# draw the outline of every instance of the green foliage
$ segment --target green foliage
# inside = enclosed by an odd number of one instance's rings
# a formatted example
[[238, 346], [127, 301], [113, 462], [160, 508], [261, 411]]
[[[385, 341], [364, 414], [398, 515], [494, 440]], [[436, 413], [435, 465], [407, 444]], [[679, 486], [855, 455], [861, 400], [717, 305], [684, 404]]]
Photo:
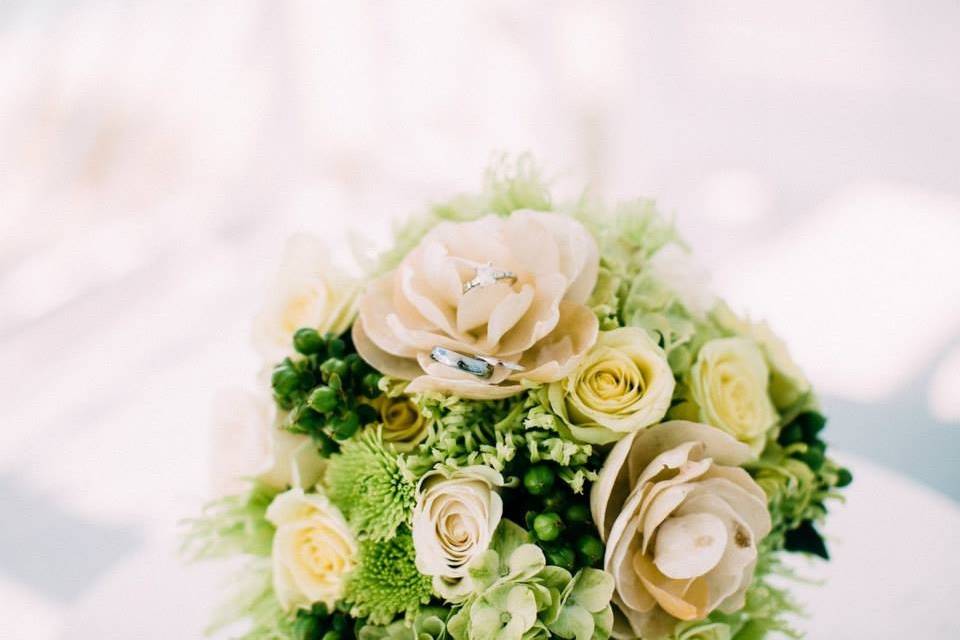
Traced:
[[282, 609], [273, 592], [271, 567], [269, 559], [256, 558], [236, 574], [224, 602], [216, 613], [205, 634], [212, 635], [233, 624], [244, 621], [248, 624], [248, 630], [235, 640], [301, 640], [297, 632], [296, 619], [286, 614]]
[[502, 156], [486, 170], [484, 182], [484, 198], [488, 211], [502, 215], [507, 215], [515, 210], [529, 209], [548, 212], [552, 208], [550, 190], [542, 177], [538, 166], [529, 154], [523, 154], [514, 159], [506, 155]]
[[347, 582], [345, 600], [351, 604], [351, 614], [357, 617], [368, 617], [370, 623], [377, 625], [389, 624], [397, 614], [404, 614], [412, 618], [420, 606], [429, 602], [431, 595], [431, 580], [417, 572], [412, 536], [409, 530], [404, 529], [388, 540], [379, 542], [371, 540], [361, 541], [359, 565]]
[[253, 483], [249, 493], [221, 498], [206, 505], [200, 517], [183, 521], [184, 531], [180, 552], [187, 558], [193, 560], [221, 558], [236, 554], [246, 554], [269, 557], [275, 528], [265, 518], [266, 510], [278, 491], [258, 483]]
[[415, 502], [415, 477], [405, 466], [402, 458], [385, 448], [377, 431], [367, 430], [354, 438], [343, 443], [340, 453], [331, 456], [325, 474], [326, 493], [331, 500], [343, 513], [359, 537], [379, 541], [393, 537], [398, 527], [409, 522]]

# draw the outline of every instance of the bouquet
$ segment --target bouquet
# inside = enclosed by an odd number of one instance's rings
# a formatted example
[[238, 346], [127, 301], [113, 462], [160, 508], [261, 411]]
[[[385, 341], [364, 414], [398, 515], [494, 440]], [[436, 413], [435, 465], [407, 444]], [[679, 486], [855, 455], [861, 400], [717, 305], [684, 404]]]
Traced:
[[570, 205], [555, 205], [534, 164], [524, 157], [489, 170], [482, 193], [437, 205], [396, 230], [394, 247], [363, 263], [363, 277], [349, 276], [329, 263], [327, 250], [316, 238], [294, 238], [254, 334], [267, 363], [256, 392], [225, 396], [217, 426], [216, 467], [229, 492], [187, 523], [183, 549], [191, 558], [245, 558], [228, 600], [210, 628], [250, 639], [485, 640], [630, 638], [692, 640], [757, 639], [772, 631], [796, 635], [788, 620], [797, 607], [779, 580], [784, 553], [828, 556], [817, 526], [852, 475], [825, 455], [824, 419], [810, 383], [768, 326], [737, 315], [705, 287], [673, 225], [645, 199], [609, 207], [585, 197]]

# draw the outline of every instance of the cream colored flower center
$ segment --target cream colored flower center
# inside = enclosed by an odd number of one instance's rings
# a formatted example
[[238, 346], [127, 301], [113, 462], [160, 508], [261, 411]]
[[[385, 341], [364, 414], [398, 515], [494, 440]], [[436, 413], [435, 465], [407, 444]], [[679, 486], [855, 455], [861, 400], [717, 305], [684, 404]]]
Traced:
[[759, 426], [759, 408], [757, 402], [755, 386], [750, 381], [749, 372], [744, 371], [734, 362], [721, 362], [716, 369], [716, 374], [712, 379], [711, 395], [720, 401], [716, 403], [716, 409], [721, 419], [728, 424], [746, 427]]
[[703, 575], [718, 564], [724, 552], [728, 539], [727, 530], [722, 521], [713, 515], [702, 512], [688, 515], [668, 518], [658, 529], [654, 557], [654, 563], [665, 576], [675, 579], [688, 579]]
[[649, 372], [645, 372], [639, 364], [621, 352], [606, 348], [603, 353], [598, 355], [594, 363], [584, 369], [577, 382], [577, 391], [582, 402], [590, 408], [608, 413], [615, 413], [628, 409], [640, 399], [646, 391]]
[[295, 547], [300, 566], [305, 568], [318, 580], [328, 579], [332, 576], [338, 579], [345, 572], [351, 553], [349, 546], [337, 532], [322, 524], [316, 524], [312, 526], [306, 526], [299, 530], [295, 537]]

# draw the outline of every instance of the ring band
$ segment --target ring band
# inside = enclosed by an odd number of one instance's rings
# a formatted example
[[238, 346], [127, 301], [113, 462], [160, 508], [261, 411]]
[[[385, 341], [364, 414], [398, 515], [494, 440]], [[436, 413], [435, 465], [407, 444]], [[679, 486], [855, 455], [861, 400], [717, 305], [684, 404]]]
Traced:
[[516, 274], [510, 271], [497, 269], [493, 267], [491, 263], [475, 267], [475, 277], [463, 284], [463, 294], [467, 293], [473, 289], [479, 287], [488, 286], [502, 280], [505, 280], [512, 284], [516, 282], [517, 278]]
[[487, 361], [477, 358], [470, 357], [442, 347], [437, 346], [433, 348], [430, 355], [431, 359], [441, 364], [460, 370], [464, 371], [483, 379], [490, 378], [495, 367]]
[[478, 355], [477, 358], [495, 367], [499, 366], [515, 372], [520, 372], [525, 370], [525, 367], [515, 362], [506, 361], [489, 356]]

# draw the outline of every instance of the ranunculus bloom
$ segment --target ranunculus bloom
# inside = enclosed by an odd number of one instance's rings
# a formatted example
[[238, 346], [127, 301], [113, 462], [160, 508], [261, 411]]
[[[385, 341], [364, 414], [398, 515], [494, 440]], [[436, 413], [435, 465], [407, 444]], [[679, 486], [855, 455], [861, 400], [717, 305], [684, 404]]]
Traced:
[[[355, 344], [361, 356], [379, 371], [410, 382], [408, 392], [438, 391], [473, 399], [503, 398], [522, 391], [521, 381], [548, 383], [565, 377], [595, 342], [599, 322], [585, 303], [596, 282], [599, 260], [596, 242], [584, 227], [571, 218], [555, 213], [518, 211], [506, 218], [490, 215], [472, 222], [440, 224], [427, 234], [395, 270], [373, 282], [362, 297], [353, 331]], [[487, 379], [432, 360], [431, 351], [438, 345], [468, 357], [485, 356], [520, 368], [496, 365]], [[465, 286], [486, 265], [515, 274], [516, 280], [503, 279], [464, 291]]]
[[764, 449], [767, 431], [776, 423], [778, 416], [768, 393], [769, 369], [760, 350], [754, 342], [745, 338], [722, 338], [707, 342], [700, 350], [690, 372], [690, 387], [700, 412], [700, 420], [720, 428], [751, 447], [756, 455]]
[[261, 355], [272, 365], [292, 352], [292, 338], [297, 329], [308, 327], [323, 333], [341, 334], [349, 328], [355, 314], [359, 286], [356, 281], [336, 268], [330, 258], [330, 250], [319, 238], [300, 233], [288, 241], [279, 272], [269, 288], [267, 304], [254, 321], [254, 343]]
[[212, 477], [215, 491], [219, 494], [236, 494], [248, 488], [247, 481], [253, 479], [278, 490], [284, 490], [291, 486], [306, 488], [316, 483], [322, 473], [324, 462], [309, 436], [291, 433], [281, 428], [286, 415], [277, 413], [273, 399], [268, 394], [256, 394], [237, 390], [225, 392], [219, 397], [215, 407], [212, 434]]
[[295, 488], [277, 496], [268, 508], [266, 518], [276, 526], [272, 552], [274, 591], [279, 602], [285, 611], [310, 608], [313, 604], [323, 602], [330, 610], [343, 594], [346, 578], [356, 565], [358, 549], [356, 541], [340, 511], [321, 494], [305, 494], [302, 489]]
[[652, 640], [668, 636], [679, 621], [701, 620], [714, 610], [730, 613], [743, 607], [745, 593], [752, 580], [757, 558], [757, 545], [772, 529], [765, 494], [741, 466], [753, 457], [749, 448], [713, 426], [673, 420], [637, 432], [619, 441], [609, 455], [591, 492], [592, 517], [606, 543], [604, 569], [615, 578], [616, 588], [613, 600], [618, 617], [614, 635], [619, 638], [641, 637]]
[[393, 396], [382, 395], [373, 401], [374, 406], [378, 411], [381, 424], [383, 441], [391, 444], [399, 453], [406, 453], [412, 450], [427, 437], [427, 421], [416, 406], [407, 395]]
[[663, 350], [652, 340], [643, 328], [625, 327], [600, 333], [597, 343], [569, 377], [550, 386], [549, 398], [552, 409], [562, 417], [575, 438], [582, 441], [597, 444], [609, 443], [660, 420], [669, 408], [675, 385], [675, 381]]
[[448, 599], [455, 599], [459, 594], [458, 588], [472, 560], [486, 551], [502, 517], [503, 503], [497, 491], [504, 483], [503, 475], [488, 467], [478, 465], [462, 468], [451, 472], [440, 470], [428, 473], [420, 481], [417, 493], [417, 501], [412, 518], [412, 531], [418, 570], [425, 575], [434, 576], [434, 589]]

